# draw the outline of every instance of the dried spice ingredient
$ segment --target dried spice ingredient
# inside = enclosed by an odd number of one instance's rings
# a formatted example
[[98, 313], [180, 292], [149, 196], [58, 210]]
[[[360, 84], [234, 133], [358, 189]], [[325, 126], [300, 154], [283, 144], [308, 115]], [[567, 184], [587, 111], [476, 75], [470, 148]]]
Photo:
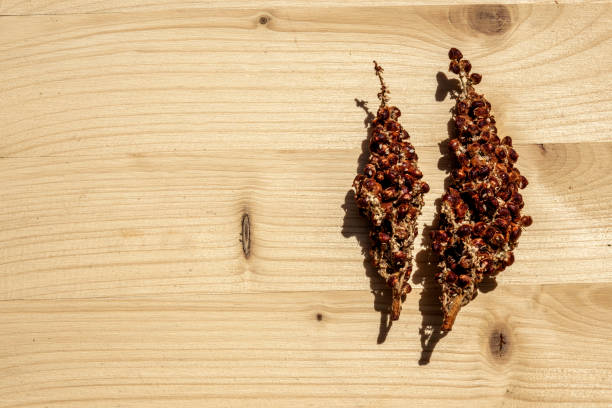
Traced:
[[382, 77], [383, 69], [374, 60], [375, 72], [380, 81], [381, 90], [378, 96], [381, 102], [376, 117], [371, 124], [370, 149], [369, 162], [365, 166], [362, 174], [357, 175], [353, 184], [357, 203], [361, 214], [369, 219], [371, 244], [370, 254], [372, 262], [378, 273], [392, 289], [392, 303], [391, 318], [396, 321], [399, 317], [404, 296], [412, 290], [408, 280], [412, 272], [413, 244], [418, 232], [416, 221], [423, 205], [423, 195], [429, 191], [429, 186], [422, 179], [423, 175], [417, 164], [417, 156], [414, 146], [410, 143], [408, 133], [398, 122], [401, 112], [397, 107], [388, 105], [389, 91]]
[[442, 287], [441, 303], [444, 315], [442, 330], [450, 331], [460, 309], [476, 296], [479, 285], [486, 276], [492, 278], [507, 267], [513, 264], [515, 259], [512, 250], [516, 247], [523, 228], [532, 225], [532, 217], [520, 214], [524, 204], [522, 195], [517, 191], [526, 187], [528, 182], [515, 166], [519, 156], [512, 146], [512, 140], [508, 135], [501, 140], [497, 134], [496, 120], [491, 113], [491, 105], [482, 94], [477, 93], [473, 86], [481, 82], [482, 76], [477, 73], [471, 73], [472, 65], [457, 48], [452, 48], [449, 52], [450, 63], [449, 70], [458, 75], [461, 83], [461, 91], [453, 95], [455, 102], [453, 110], [454, 134], [449, 141], [449, 152], [454, 158], [454, 168], [451, 173], [449, 186], [442, 198], [439, 229], [432, 231], [431, 249], [438, 255], [441, 270], [435, 278]]

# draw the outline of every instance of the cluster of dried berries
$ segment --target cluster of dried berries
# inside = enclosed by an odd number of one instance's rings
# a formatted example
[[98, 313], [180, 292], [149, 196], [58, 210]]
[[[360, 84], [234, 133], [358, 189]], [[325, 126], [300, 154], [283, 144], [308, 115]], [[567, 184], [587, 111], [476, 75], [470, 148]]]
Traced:
[[449, 140], [449, 149], [455, 160], [455, 167], [452, 171], [450, 185], [442, 198], [439, 229], [432, 232], [432, 250], [439, 255], [442, 271], [435, 276], [442, 289], [441, 301], [444, 314], [443, 330], [451, 330], [459, 309], [476, 296], [479, 283], [486, 277], [496, 275], [514, 262], [513, 250], [516, 246], [523, 227], [531, 225], [532, 217], [520, 215], [524, 204], [519, 189], [525, 188], [528, 182], [515, 166], [518, 156], [512, 145], [512, 139], [507, 136], [500, 140], [491, 111], [491, 105], [483, 96], [475, 91], [473, 86], [481, 82], [481, 74], [471, 73], [471, 65], [455, 47], [449, 51], [450, 64], [449, 71], [459, 75], [462, 90], [456, 96], [456, 103], [452, 113], [456, 128], [454, 137]]
[[398, 122], [401, 112], [397, 107], [387, 105], [389, 92], [382, 78], [383, 69], [374, 61], [375, 71], [381, 82], [381, 91], [378, 95], [381, 102], [376, 118], [372, 123], [369, 161], [362, 173], [356, 177], [353, 184], [356, 195], [356, 201], [361, 213], [369, 219], [371, 225], [370, 236], [372, 244], [370, 253], [373, 264], [378, 272], [392, 289], [392, 309], [391, 318], [395, 321], [399, 318], [403, 299], [411, 290], [409, 279], [412, 269], [412, 254], [414, 240], [417, 234], [416, 218], [420, 214], [423, 203], [423, 195], [429, 191], [429, 185], [421, 180], [423, 176], [417, 165], [417, 155], [407, 133]]

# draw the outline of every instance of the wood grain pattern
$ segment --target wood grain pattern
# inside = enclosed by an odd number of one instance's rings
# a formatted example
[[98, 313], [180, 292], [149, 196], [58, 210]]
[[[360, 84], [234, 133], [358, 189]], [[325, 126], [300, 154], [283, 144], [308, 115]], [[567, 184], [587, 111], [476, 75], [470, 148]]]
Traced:
[[[1, 223], [0, 299], [38, 298], [113, 297], [128, 295], [215, 292], [306, 291], [368, 288], [359, 242], [367, 241], [367, 226], [357, 213], [350, 187], [355, 174], [360, 142], [353, 143], [354, 149], [314, 151], [236, 151], [189, 154], [147, 154], [115, 157], [47, 158], [1, 158], [0, 172], [5, 177]], [[501, 282], [525, 285], [548, 283], [612, 282], [609, 265], [612, 260], [612, 176], [609, 171], [612, 154], [612, 143], [529, 145], [519, 147], [521, 171], [532, 182], [524, 192], [527, 211], [536, 221], [523, 236], [516, 254], [519, 262], [499, 277]], [[432, 187], [420, 220], [422, 230], [433, 221], [436, 199], [442, 195], [445, 161], [437, 148], [420, 147], [421, 168]], [[244, 213], [250, 216], [252, 246], [248, 261], [244, 260], [240, 238]], [[421, 242], [417, 245], [419, 265], [424, 268], [430, 258]], [[591, 180], [579, 183], [582, 174], [591, 174]]]
[[[89, 407], [372, 407], [376, 406], [605, 407], [612, 405], [612, 139], [612, 103], [608, 89], [612, 79], [612, 11], [610, 2], [505, 1], [494, 5], [479, 0], [451, 6], [447, 0], [428, 2], [303, 2], [182, 1], [0, 0], [0, 383], [0, 408]], [[434, 260], [426, 249], [426, 229], [433, 221], [448, 166], [445, 148], [449, 110], [446, 51], [458, 45], [484, 78], [481, 88], [493, 105], [501, 133], [511, 135], [520, 154], [519, 167], [531, 182], [523, 194], [534, 223], [522, 236], [515, 263], [462, 312], [452, 333], [440, 339]], [[401, 320], [387, 327], [388, 293], [364, 262], [367, 227], [357, 213], [349, 189], [363, 155], [366, 113], [355, 102], [366, 99], [374, 111], [378, 84], [370, 63], [377, 58], [418, 152], [425, 177], [432, 187], [423, 210], [413, 293], [408, 296]]]
[[[60, 14], [91, 13], [119, 13], [151, 11], [186, 10], [190, 11], [202, 9], [229, 8], [244, 9], [246, 3], [242, 0], [212, 0], [202, 1], [180, 0], [108, 0], [104, 1], [94, 0], [30, 0], [26, 1], [14, 0], [1, 0], [0, 5], [0, 14], [7, 15]], [[365, 1], [349, 0], [340, 2], [333, 0], [297, 0], [288, 3], [293, 7], [326, 8], [332, 7], [349, 9], [359, 7], [379, 7], [406, 6], [407, 1], [395, 0]], [[458, 1], [444, 0], [419, 0], [408, 3], [412, 6], [451, 6], [459, 4], [464, 5], [491, 5], [491, 0], [462, 0]], [[271, 9], [286, 8], [288, 4], [286, 0], [248, 1], [247, 7], [266, 11]], [[503, 0], [494, 3], [499, 4], [552, 4], [547, 0]], [[559, 0], [555, 4], [607, 3], [602, 0]]]
[[[612, 329], [610, 284], [596, 285], [560, 285], [499, 288], [502, 293], [481, 295], [462, 312], [461, 324], [439, 343], [434, 360], [427, 366], [418, 366], [421, 350], [418, 329], [421, 323], [417, 296], [409, 296], [402, 316], [383, 345], [375, 342], [378, 319], [372, 308], [371, 295], [363, 291], [349, 291], [204, 296], [188, 302], [179, 298], [132, 300], [3, 301], [3, 312], [0, 316], [0, 337], [7, 345], [0, 361], [0, 407], [90, 407], [116, 404], [127, 407], [179, 405], [189, 407], [212, 406], [319, 406], [324, 403], [342, 407], [401, 406], [405, 405], [450, 407], [459, 402], [473, 406], [609, 406], [612, 402], [612, 349], [608, 347]], [[493, 340], [501, 334], [506, 339], [501, 353]], [[425, 313], [433, 312], [428, 304], [424, 306]]]
[[[482, 88], [491, 101], [503, 133], [512, 135], [518, 144], [605, 141], [612, 126], [612, 102], [601, 88], [612, 81], [610, 43], [612, 15], [607, 5], [553, 7], [513, 6], [491, 11], [493, 20], [467, 7], [357, 9], [353, 14], [344, 9], [287, 9], [276, 12], [266, 25], [259, 24], [260, 12], [216, 9], [190, 12], [142, 13], [111, 15], [21, 16], [3, 18], [0, 55], [1, 88], [0, 113], [3, 129], [0, 157], [159, 152], [189, 152], [205, 150], [339, 148], [353, 145], [361, 136], [362, 112], [355, 108], [354, 98], [375, 101], [377, 82], [372, 80], [371, 62], [374, 57], [385, 67], [394, 102], [402, 108], [404, 121], [424, 145], [433, 146], [445, 138], [450, 102], [436, 102], [437, 71], [447, 71], [446, 50], [459, 42], [477, 69], [485, 74]], [[389, 13], [398, 17], [385, 25]], [[484, 23], [484, 32], [474, 29]]]

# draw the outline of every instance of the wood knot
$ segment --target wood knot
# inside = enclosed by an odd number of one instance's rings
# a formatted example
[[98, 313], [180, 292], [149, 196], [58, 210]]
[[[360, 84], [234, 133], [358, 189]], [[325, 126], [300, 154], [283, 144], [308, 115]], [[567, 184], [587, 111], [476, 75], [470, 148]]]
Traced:
[[508, 7], [500, 4], [490, 5], [475, 5], [468, 8], [468, 14], [467, 18], [470, 28], [487, 35], [498, 35], [508, 31], [512, 24], [512, 18], [510, 10]]
[[322, 321], [323, 319], [323, 314], [321, 313], [317, 313], [316, 316], [317, 321]]
[[499, 327], [492, 330], [489, 339], [489, 346], [491, 354], [495, 360], [500, 361], [505, 361], [508, 357], [510, 353], [510, 349], [512, 342], [507, 328]]
[[261, 25], [265, 25], [269, 23], [270, 19], [270, 17], [266, 15], [263, 15], [258, 18], [258, 23]]
[[248, 258], [250, 253], [250, 222], [248, 214], [244, 214], [242, 218], [241, 233], [241, 239], [242, 247], [245, 258]]

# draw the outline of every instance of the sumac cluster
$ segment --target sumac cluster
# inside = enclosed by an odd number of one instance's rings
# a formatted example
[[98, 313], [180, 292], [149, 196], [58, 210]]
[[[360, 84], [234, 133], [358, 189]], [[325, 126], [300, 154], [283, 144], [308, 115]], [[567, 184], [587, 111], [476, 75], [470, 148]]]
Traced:
[[382, 78], [382, 68], [375, 62], [375, 70], [381, 82], [381, 91], [378, 96], [381, 101], [376, 118], [372, 122], [369, 142], [370, 156], [362, 174], [357, 175], [353, 184], [356, 196], [356, 202], [362, 214], [370, 220], [371, 256], [374, 267], [392, 289], [393, 300], [391, 317], [394, 321], [399, 318], [403, 297], [412, 290], [409, 281], [412, 270], [412, 254], [414, 240], [418, 232], [416, 221], [423, 205], [423, 195], [429, 191], [429, 185], [422, 180], [423, 175], [417, 164], [418, 157], [413, 145], [409, 141], [409, 134], [398, 122], [401, 112], [397, 107], [387, 105], [389, 92]]
[[439, 228], [431, 233], [431, 249], [439, 256], [441, 271], [435, 276], [442, 289], [441, 299], [444, 315], [443, 330], [450, 330], [459, 309], [476, 296], [478, 286], [486, 276], [494, 276], [514, 262], [513, 250], [517, 244], [523, 228], [532, 224], [532, 218], [521, 214], [524, 205], [523, 198], [519, 191], [527, 186], [528, 182], [515, 165], [519, 156], [512, 144], [512, 140], [509, 136], [499, 139], [495, 118], [491, 113], [491, 105], [482, 94], [477, 93], [473, 87], [482, 80], [481, 74], [471, 73], [471, 64], [458, 49], [452, 48], [449, 52], [450, 63], [449, 70], [459, 76], [462, 86], [453, 110], [454, 136], [450, 138], [448, 145], [454, 164], [450, 179], [450, 184], [442, 198]]

